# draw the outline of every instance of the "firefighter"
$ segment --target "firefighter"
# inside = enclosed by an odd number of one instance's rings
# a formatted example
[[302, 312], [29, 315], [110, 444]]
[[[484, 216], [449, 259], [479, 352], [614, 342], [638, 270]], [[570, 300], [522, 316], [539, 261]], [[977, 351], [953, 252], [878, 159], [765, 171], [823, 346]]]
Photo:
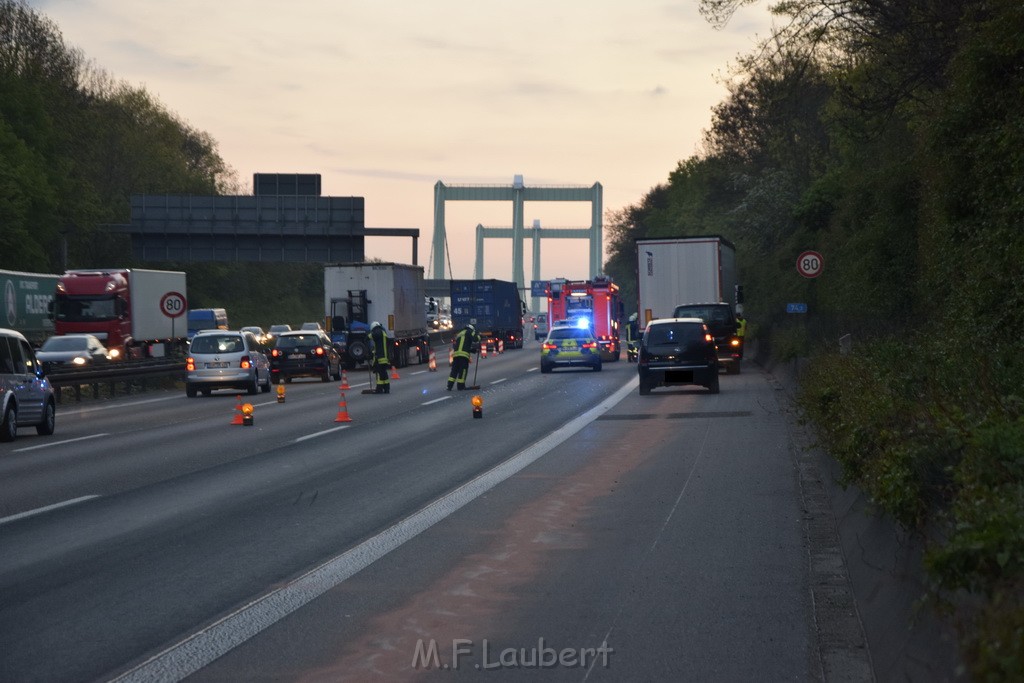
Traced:
[[390, 394], [390, 381], [389, 370], [390, 366], [388, 336], [380, 322], [372, 322], [369, 336], [372, 343], [372, 351], [371, 366], [377, 377], [376, 382], [375, 393]]
[[634, 313], [630, 315], [626, 328], [627, 348], [627, 360], [630, 362], [637, 360], [639, 339], [638, 314]]
[[447, 390], [451, 390], [454, 384], [460, 390], [465, 390], [470, 358], [479, 346], [480, 338], [472, 324], [468, 324], [456, 334], [453, 340], [453, 359], [449, 377], [447, 381]]

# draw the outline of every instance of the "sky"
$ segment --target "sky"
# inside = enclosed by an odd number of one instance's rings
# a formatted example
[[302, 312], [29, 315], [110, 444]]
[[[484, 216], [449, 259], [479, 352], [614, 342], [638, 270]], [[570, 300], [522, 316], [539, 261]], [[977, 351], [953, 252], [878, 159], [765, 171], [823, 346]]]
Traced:
[[[292, 0], [274, 3], [256, 0], [28, 0], [33, 7], [56, 23], [66, 41], [115, 78], [146, 89], [179, 118], [216, 139], [220, 154], [250, 193], [253, 173], [320, 173], [324, 196], [364, 196], [366, 227], [420, 228], [418, 262], [430, 277], [473, 278], [476, 226], [511, 227], [511, 202], [446, 202], [448, 274], [431, 273], [435, 183], [509, 185], [521, 174], [525, 185], [602, 186], [604, 215], [639, 202], [652, 187], [665, 182], [679, 162], [697, 153], [714, 105], [725, 99], [728, 67], [771, 32], [767, 0], [739, 9], [724, 30], [716, 30], [699, 16], [697, 0], [521, 0], [513, 3], [478, 0]], [[586, 241], [541, 240], [540, 279], [589, 277]], [[527, 202], [523, 210], [526, 227], [588, 227], [591, 207], [588, 202]], [[484, 251], [484, 278], [512, 279], [511, 239], [488, 239]], [[410, 238], [366, 238], [366, 258], [412, 263]], [[532, 242], [524, 243], [526, 281], [532, 279]]]

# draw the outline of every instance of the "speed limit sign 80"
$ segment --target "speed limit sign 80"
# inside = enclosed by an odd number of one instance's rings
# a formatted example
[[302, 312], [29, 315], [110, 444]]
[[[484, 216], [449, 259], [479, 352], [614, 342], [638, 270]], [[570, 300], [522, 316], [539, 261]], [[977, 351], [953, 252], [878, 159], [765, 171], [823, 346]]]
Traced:
[[171, 291], [164, 294], [160, 302], [160, 309], [164, 315], [170, 318], [176, 318], [184, 314], [187, 309], [187, 303], [184, 295], [180, 293]]
[[813, 251], [805, 251], [798, 256], [797, 263], [797, 269], [800, 275], [809, 278], [815, 278], [821, 274], [823, 267], [823, 257], [819, 252]]

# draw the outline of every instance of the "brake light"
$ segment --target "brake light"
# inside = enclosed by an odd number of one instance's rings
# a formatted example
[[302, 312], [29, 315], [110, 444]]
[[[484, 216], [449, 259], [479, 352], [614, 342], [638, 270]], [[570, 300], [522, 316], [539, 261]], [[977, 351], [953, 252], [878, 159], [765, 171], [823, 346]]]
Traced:
[[553, 350], [557, 348], [557, 345], [553, 343], [542, 343], [542, 348], [546, 350]]
[[736, 347], [740, 346], [741, 342], [738, 338], [733, 338], [730, 342], [731, 346]]
[[275, 348], [276, 349], [272, 349], [271, 353], [272, 357], [277, 357], [281, 355], [282, 355], [282, 353], [279, 349]]
[[186, 360], [186, 371], [190, 372], [195, 371], [196, 367], [195, 365], [195, 361], [193, 357], [188, 357]]
[[713, 337], [712, 335], [708, 333], [709, 334], [705, 334], [705, 341], [708, 342], [713, 342]]
[[317, 347], [315, 351], [316, 355], [320, 356], [324, 356], [324, 351], [323, 347]]
[[251, 365], [250, 358], [247, 356], [243, 356], [240, 361], [240, 369], [250, 369]]
[[585, 342], [582, 346], [582, 348], [587, 349], [592, 349], [597, 348], [598, 344], [595, 342]]

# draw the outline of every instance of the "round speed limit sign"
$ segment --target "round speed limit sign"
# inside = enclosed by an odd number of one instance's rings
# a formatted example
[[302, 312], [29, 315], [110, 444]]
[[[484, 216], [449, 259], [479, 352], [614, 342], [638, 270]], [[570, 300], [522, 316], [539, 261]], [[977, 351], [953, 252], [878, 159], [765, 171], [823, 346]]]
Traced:
[[797, 269], [800, 275], [807, 278], [815, 278], [821, 274], [823, 267], [823, 257], [819, 252], [813, 251], [805, 251], [798, 256], [797, 263]]
[[160, 302], [160, 308], [162, 313], [169, 318], [175, 318], [179, 317], [185, 313], [187, 309], [187, 304], [184, 295], [172, 291], [163, 295]]

